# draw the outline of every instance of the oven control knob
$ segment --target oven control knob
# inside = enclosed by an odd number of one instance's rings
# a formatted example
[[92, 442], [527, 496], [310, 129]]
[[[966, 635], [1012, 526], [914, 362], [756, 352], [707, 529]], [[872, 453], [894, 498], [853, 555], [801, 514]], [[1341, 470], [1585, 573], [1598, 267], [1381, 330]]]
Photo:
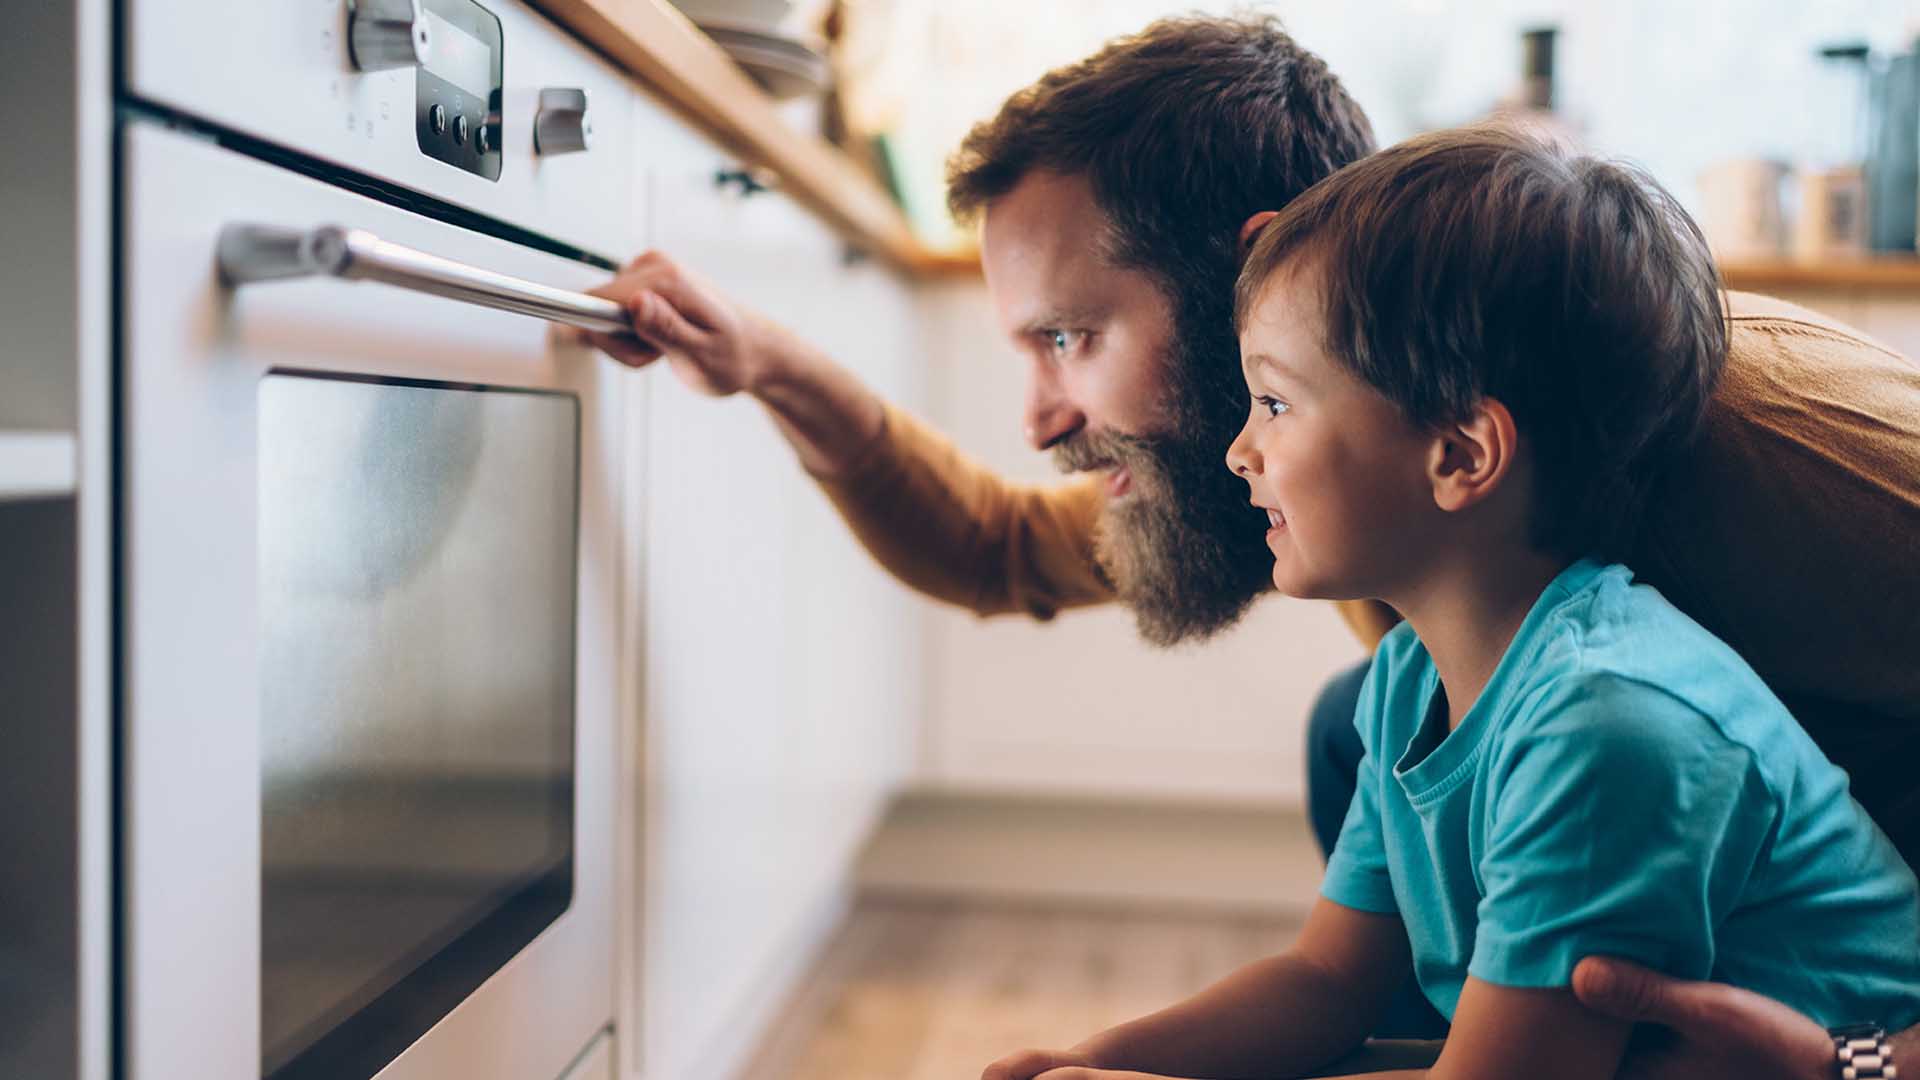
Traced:
[[534, 125], [534, 139], [536, 152], [543, 155], [555, 155], [588, 150], [591, 137], [591, 124], [587, 114], [587, 92], [582, 88], [543, 88], [539, 95], [539, 106]]
[[431, 46], [429, 26], [420, 9], [419, 0], [347, 0], [349, 25], [348, 36], [351, 59], [357, 69], [366, 72], [421, 66], [428, 62]]

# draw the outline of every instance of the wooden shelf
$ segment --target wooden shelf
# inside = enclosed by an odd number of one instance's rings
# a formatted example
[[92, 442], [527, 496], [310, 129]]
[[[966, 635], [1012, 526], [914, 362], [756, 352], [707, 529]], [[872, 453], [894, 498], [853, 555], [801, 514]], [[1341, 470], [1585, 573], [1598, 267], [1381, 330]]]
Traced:
[[22, 499], [71, 495], [75, 490], [76, 467], [76, 442], [72, 435], [62, 432], [20, 431], [0, 431], [0, 502]]
[[1755, 260], [1747, 259], [1723, 261], [1719, 269], [1728, 288], [1744, 290], [1815, 289], [1898, 291], [1910, 290], [1920, 295], [1920, 255], [1889, 254], [1855, 259], [1820, 261], [1801, 261], [1784, 258]]
[[[1888, 255], [1857, 259], [1815, 262], [1786, 259], [1724, 261], [1719, 265], [1726, 288], [1753, 291], [1822, 289], [1888, 292], [1912, 291], [1920, 300], [1920, 256]], [[934, 252], [920, 249], [912, 269], [917, 277], [932, 279], [951, 279], [978, 277], [981, 272], [977, 252]]]
[[708, 37], [666, 0], [531, 0], [537, 6], [661, 95], [670, 106], [752, 164], [772, 170], [781, 177], [782, 189], [819, 214], [851, 242], [874, 252], [905, 272], [918, 274], [925, 255], [900, 209], [877, 182], [821, 137], [794, 130], [780, 117], [771, 98]]

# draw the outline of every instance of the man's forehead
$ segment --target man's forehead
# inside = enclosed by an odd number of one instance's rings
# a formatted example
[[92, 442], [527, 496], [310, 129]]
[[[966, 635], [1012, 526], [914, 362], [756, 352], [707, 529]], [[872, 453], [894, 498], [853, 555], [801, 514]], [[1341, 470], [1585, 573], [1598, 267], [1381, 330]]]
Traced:
[[1017, 248], [1019, 254], [1047, 257], [1057, 262], [1104, 259], [1110, 238], [1109, 220], [1095, 198], [1090, 182], [1083, 176], [1042, 169], [1030, 171], [1006, 193], [989, 202], [984, 212], [983, 247]]

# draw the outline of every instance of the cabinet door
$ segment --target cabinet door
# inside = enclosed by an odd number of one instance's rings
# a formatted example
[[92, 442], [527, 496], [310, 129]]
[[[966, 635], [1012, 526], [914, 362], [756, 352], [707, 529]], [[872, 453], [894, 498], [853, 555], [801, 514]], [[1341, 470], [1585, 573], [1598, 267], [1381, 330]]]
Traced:
[[[625, 1018], [640, 1035], [634, 1061], [650, 1079], [728, 1075], [751, 1050], [754, 1040], [843, 908], [850, 867], [890, 791], [907, 769], [918, 715], [919, 609], [860, 552], [762, 409], [749, 399], [706, 399], [687, 390], [662, 367], [651, 373], [643, 437], [647, 476], [642, 612], [644, 791], [642, 800], [638, 994]], [[876, 265], [846, 266], [839, 241], [784, 195], [715, 185], [731, 161], [690, 136], [668, 134], [649, 145], [651, 242], [724, 292], [824, 346], [885, 392], [907, 392], [913, 315], [904, 284]]]

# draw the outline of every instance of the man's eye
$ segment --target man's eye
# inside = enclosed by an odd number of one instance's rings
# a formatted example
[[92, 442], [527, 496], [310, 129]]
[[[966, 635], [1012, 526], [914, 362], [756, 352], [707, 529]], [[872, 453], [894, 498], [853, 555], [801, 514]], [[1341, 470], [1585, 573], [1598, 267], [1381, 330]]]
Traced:
[[1055, 353], [1065, 353], [1073, 351], [1083, 340], [1085, 335], [1080, 330], [1047, 330], [1047, 340], [1050, 347]]
[[1261, 407], [1265, 408], [1271, 417], [1290, 411], [1290, 406], [1285, 402], [1271, 396], [1256, 396], [1254, 400]]

